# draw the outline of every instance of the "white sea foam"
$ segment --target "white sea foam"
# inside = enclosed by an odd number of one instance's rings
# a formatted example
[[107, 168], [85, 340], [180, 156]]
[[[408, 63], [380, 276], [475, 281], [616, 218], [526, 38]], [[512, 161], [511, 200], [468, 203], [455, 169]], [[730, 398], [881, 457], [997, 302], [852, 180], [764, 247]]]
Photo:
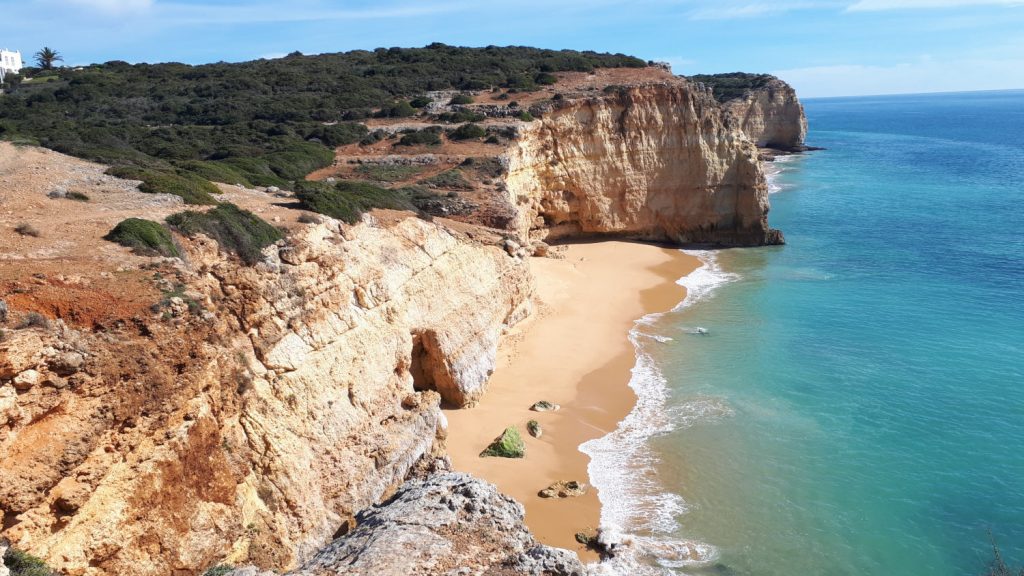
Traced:
[[[626, 575], [653, 576], [672, 574], [670, 570], [709, 563], [717, 557], [717, 551], [709, 544], [674, 537], [679, 528], [676, 518], [687, 511], [686, 502], [678, 495], [667, 491], [656, 475], [657, 458], [648, 445], [649, 439], [695, 423], [729, 416], [733, 412], [723, 400], [711, 397], [698, 397], [675, 407], [667, 405], [669, 392], [665, 377], [643, 345], [653, 339], [662, 343], [667, 337], [656, 334], [656, 322], [663, 314], [650, 314], [636, 321], [629, 335], [636, 351], [636, 361], [629, 384], [637, 394], [636, 406], [614, 431], [603, 437], [583, 443], [579, 449], [592, 458], [588, 470], [591, 481], [599, 490], [601, 504], [601, 538], [615, 547], [615, 558], [591, 566], [592, 573], [604, 576]], [[677, 282], [688, 290], [686, 297], [676, 310], [710, 297], [715, 288], [739, 277], [721, 270], [714, 251], [685, 251], [701, 259], [702, 266]]]
[[762, 163], [768, 187], [768, 194], [774, 194], [780, 192], [786, 187], [779, 183], [779, 177], [781, 173], [792, 168], [785, 165], [800, 157], [796, 155], [783, 155], [777, 157], [771, 162], [766, 162]]
[[686, 288], [686, 295], [683, 301], [673, 309], [678, 310], [692, 305], [711, 296], [718, 287], [739, 279], [739, 275], [722, 270], [718, 262], [716, 251], [698, 250], [682, 250], [687, 254], [696, 257], [702, 261], [702, 265], [690, 274], [680, 279], [676, 283]]

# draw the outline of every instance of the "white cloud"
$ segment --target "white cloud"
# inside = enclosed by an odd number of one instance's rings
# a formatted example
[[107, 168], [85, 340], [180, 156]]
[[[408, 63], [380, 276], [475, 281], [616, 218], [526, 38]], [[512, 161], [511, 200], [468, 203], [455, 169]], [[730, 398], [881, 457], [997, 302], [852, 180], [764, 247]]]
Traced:
[[693, 10], [689, 14], [690, 20], [719, 20], [756, 17], [782, 13], [794, 10], [818, 8], [825, 8], [835, 5], [830, 2], [756, 2], [740, 4], [718, 3]]
[[416, 17], [447, 12], [457, 9], [458, 5], [441, 3], [423, 3], [364, 9], [326, 9], [318, 3], [291, 2], [285, 7], [279, 2], [257, 1], [232, 4], [204, 5], [159, 2], [154, 5], [155, 11], [161, 22], [179, 24], [240, 24], [264, 22], [295, 22], [400, 18]]
[[981, 6], [1024, 6], [1024, 0], [859, 0], [846, 8], [850, 12], [919, 9], [950, 8]]
[[823, 97], [958, 91], [1024, 88], [1024, 57], [1001, 59], [984, 59], [970, 58], [940, 61], [925, 57], [918, 61], [901, 63], [888, 66], [878, 66], [854, 64], [806, 67], [771, 72], [792, 85], [802, 97]]
[[96, 10], [107, 13], [114, 13], [118, 14], [145, 11], [153, 6], [153, 0], [65, 0], [67, 4], [78, 6], [83, 8]]

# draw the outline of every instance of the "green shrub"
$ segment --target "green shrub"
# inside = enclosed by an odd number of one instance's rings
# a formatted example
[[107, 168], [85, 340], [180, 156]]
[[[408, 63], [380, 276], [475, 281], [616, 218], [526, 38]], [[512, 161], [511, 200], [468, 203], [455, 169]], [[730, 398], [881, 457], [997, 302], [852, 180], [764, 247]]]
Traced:
[[10, 571], [12, 576], [55, 576], [55, 572], [48, 567], [43, 560], [39, 558], [22, 551], [11, 548], [6, 553], [3, 558], [3, 563]]
[[369, 182], [355, 181], [340, 181], [333, 185], [327, 183], [303, 181], [297, 184], [296, 194], [305, 209], [332, 217], [350, 224], [357, 222], [363, 213], [374, 208], [383, 208], [399, 210], [413, 210], [414, 208], [407, 198], [399, 191], [384, 188]]
[[265, 157], [270, 168], [277, 176], [286, 180], [301, 180], [308, 174], [316, 170], [330, 165], [334, 160], [334, 152], [312, 142], [297, 142], [279, 150], [269, 153]]
[[396, 182], [410, 178], [422, 172], [424, 168], [417, 166], [394, 165], [364, 164], [356, 167], [355, 172], [366, 179], [381, 182]]
[[466, 94], [456, 94], [449, 102], [450, 105], [463, 105], [470, 104], [474, 102], [474, 98], [470, 95]]
[[338, 124], [318, 126], [306, 134], [306, 140], [315, 138], [325, 145], [332, 148], [353, 143], [358, 142], [368, 134], [368, 130], [365, 125], [353, 123], [338, 123]]
[[279, 176], [271, 169], [269, 161], [265, 158], [255, 158], [235, 157], [216, 161], [211, 164], [227, 167], [244, 177], [239, 183], [260, 186], [271, 186], [286, 187], [290, 185], [289, 181]]
[[379, 117], [409, 117], [416, 114], [416, 109], [407, 101], [402, 100], [382, 108], [377, 115]]
[[239, 184], [246, 186], [253, 186], [243, 171], [223, 161], [200, 161], [194, 160], [179, 162], [174, 164], [179, 168], [197, 175], [213, 182], [219, 182], [232, 185]]
[[534, 81], [538, 84], [545, 85], [552, 85], [558, 82], [558, 78], [554, 75], [547, 72], [543, 72], [538, 74], [534, 77]]
[[692, 81], [702, 83], [711, 87], [713, 95], [720, 103], [733, 99], [743, 97], [748, 91], [762, 87], [775, 77], [767, 74], [755, 74], [739, 72], [730, 73], [706, 75], [695, 75], [687, 77]]
[[187, 211], [174, 214], [167, 218], [167, 223], [189, 237], [201, 233], [215, 239], [223, 250], [237, 255], [247, 264], [254, 264], [262, 258], [262, 249], [284, 237], [280, 231], [254, 214], [229, 203], [223, 203], [206, 212]]
[[129, 218], [118, 223], [103, 239], [131, 248], [133, 252], [143, 255], [153, 255], [157, 254], [169, 257], [179, 257], [180, 253], [172, 240], [169, 230], [159, 223], [144, 219], [136, 218]]
[[359, 144], [363, 146], [367, 145], [371, 145], [380, 141], [384, 139], [388, 136], [387, 132], [378, 129], [372, 132], [360, 140]]
[[211, 194], [218, 194], [219, 190], [207, 180], [195, 174], [184, 172], [163, 171], [132, 166], [116, 166], [108, 169], [106, 173], [119, 178], [143, 181], [138, 190], [145, 193], [161, 193], [179, 196], [188, 204], [199, 205], [210, 205], [218, 203]]
[[426, 145], [431, 146], [441, 144], [441, 139], [439, 133], [434, 131], [424, 129], [403, 135], [397, 144], [403, 146]]
[[20, 235], [24, 236], [41, 237], [41, 232], [37, 228], [32, 225], [28, 223], [20, 223], [15, 227], [15, 231]]
[[221, 564], [210, 568], [205, 571], [202, 576], [224, 576], [234, 570], [233, 566], [225, 564]]
[[432, 177], [420, 181], [419, 184], [435, 188], [452, 189], [472, 189], [473, 187], [470, 182], [466, 180], [462, 173], [459, 169], [452, 169], [440, 173]]
[[437, 116], [437, 119], [442, 122], [451, 123], [476, 122], [484, 120], [486, 116], [480, 113], [474, 112], [467, 110], [459, 110], [459, 111], [448, 113], [444, 113]]
[[533, 121], [535, 118], [530, 112], [526, 110], [521, 110], [517, 116], [518, 119], [522, 121], [529, 122]]
[[504, 174], [506, 170], [500, 159], [493, 157], [468, 157], [462, 163], [463, 169], [471, 170], [482, 177], [491, 178], [497, 178]]
[[425, 96], [419, 96], [410, 100], [410, 105], [415, 108], [423, 108], [434, 102], [430, 99]]
[[50, 323], [46, 317], [39, 313], [34, 311], [28, 313], [17, 326], [18, 329], [38, 328], [49, 329]]
[[477, 124], [472, 123], [468, 123], [460, 126], [450, 133], [449, 137], [454, 140], [476, 139], [486, 136], [486, 130]]

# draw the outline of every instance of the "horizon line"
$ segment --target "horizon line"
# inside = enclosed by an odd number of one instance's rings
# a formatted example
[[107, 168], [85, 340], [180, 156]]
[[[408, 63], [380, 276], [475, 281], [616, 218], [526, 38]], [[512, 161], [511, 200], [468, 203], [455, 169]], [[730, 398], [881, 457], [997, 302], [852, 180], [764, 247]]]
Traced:
[[852, 95], [818, 96], [809, 96], [803, 97], [797, 96], [802, 100], [817, 100], [847, 98], [867, 98], [887, 96], [915, 96], [936, 95], [996, 92], [1024, 91], [1024, 86], [1017, 88], [1004, 88], [973, 90], [946, 90], [922, 92], [905, 92]]

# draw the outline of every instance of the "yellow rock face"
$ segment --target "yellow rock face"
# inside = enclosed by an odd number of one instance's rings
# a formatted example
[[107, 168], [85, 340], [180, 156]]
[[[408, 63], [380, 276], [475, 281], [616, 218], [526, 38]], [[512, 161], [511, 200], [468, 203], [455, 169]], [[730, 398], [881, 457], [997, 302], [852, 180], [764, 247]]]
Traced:
[[46, 356], [31, 351], [73, 343], [87, 358], [72, 385], [61, 391], [40, 383], [20, 395], [1, 380], [0, 506], [11, 526], [2, 534], [66, 574], [196, 574], [222, 559], [285, 569], [319, 549], [357, 512], [386, 497], [424, 455], [443, 453], [445, 422], [439, 407], [442, 398], [459, 406], [482, 395], [503, 329], [528, 315], [533, 285], [526, 264], [496, 247], [476, 244], [442, 227], [411, 217], [383, 226], [369, 219], [351, 228], [334, 221], [299, 229], [283, 246], [266, 249], [267, 259], [256, 267], [244, 267], [219, 255], [210, 240], [187, 241], [190, 264], [187, 287], [209, 314], [188, 318], [176, 327], [158, 319], [146, 325], [147, 337], [106, 337], [68, 329], [22, 332], [3, 344], [4, 378], [37, 371], [40, 381], [49, 377]]
[[791, 86], [777, 79], [771, 79], [766, 86], [750, 93], [746, 97], [732, 100], [723, 105], [727, 122], [741, 130], [758, 146], [789, 150], [799, 149], [804, 143], [807, 131], [807, 123], [802, 106]]
[[652, 240], [725, 245], [753, 245], [779, 242], [782, 236], [767, 227], [768, 201], [764, 176], [759, 165], [757, 149], [741, 130], [725, 126], [720, 109], [708, 92], [681, 80], [621, 88], [587, 99], [573, 99], [556, 106], [540, 120], [525, 125], [509, 153], [508, 194], [520, 210], [519, 233], [534, 240], [595, 234], [611, 234]]

